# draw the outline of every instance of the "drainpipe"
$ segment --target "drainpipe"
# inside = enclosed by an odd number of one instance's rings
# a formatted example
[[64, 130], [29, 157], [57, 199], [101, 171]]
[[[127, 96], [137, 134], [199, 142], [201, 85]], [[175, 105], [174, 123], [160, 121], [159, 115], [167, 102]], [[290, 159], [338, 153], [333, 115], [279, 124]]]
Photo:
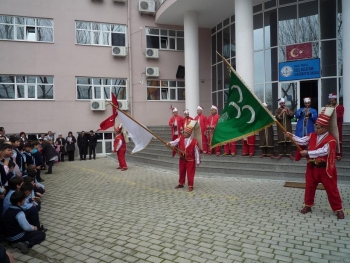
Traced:
[[128, 56], [129, 76], [128, 86], [129, 90], [129, 99], [130, 111], [130, 115], [133, 116], [133, 90], [132, 71], [132, 64], [131, 45], [131, 6], [130, 2], [132, 1], [127, 1], [128, 8], [127, 13], [127, 19], [128, 47]]

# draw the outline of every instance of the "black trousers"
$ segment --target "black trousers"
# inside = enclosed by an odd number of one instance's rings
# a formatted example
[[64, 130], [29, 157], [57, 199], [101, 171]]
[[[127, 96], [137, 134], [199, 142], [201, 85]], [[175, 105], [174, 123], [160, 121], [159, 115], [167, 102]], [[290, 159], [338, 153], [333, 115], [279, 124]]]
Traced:
[[41, 173], [41, 170], [37, 170], [36, 177], [36, 179], [40, 181], [41, 180], [42, 180], [40, 173]]
[[23, 242], [27, 241], [28, 242], [30, 247], [35, 246], [33, 245], [39, 244], [43, 241], [45, 240], [46, 236], [47, 235], [43, 232], [39, 230], [36, 231], [26, 232], [24, 236], [14, 242]]
[[79, 152], [80, 156], [80, 160], [86, 160], [87, 150], [87, 146], [84, 145], [80, 147]]
[[274, 151], [274, 148], [272, 147], [261, 147], [262, 151], [262, 154], [267, 155], [273, 155]]
[[30, 224], [37, 227], [39, 230], [40, 228], [40, 224], [38, 211], [36, 207], [32, 206], [30, 209], [24, 210], [24, 213], [29, 224]]
[[291, 155], [292, 153], [292, 142], [280, 142], [278, 143], [279, 149], [279, 155]]
[[65, 152], [60, 152], [59, 155], [59, 161], [64, 162], [64, 158]]
[[42, 164], [43, 169], [46, 169], [46, 160], [44, 156], [42, 156], [43, 160], [43, 166]]
[[48, 167], [48, 173], [52, 173], [52, 168], [55, 162], [56, 161], [49, 161], [48, 163], [47, 161]]
[[68, 151], [68, 161], [74, 161], [74, 151]]
[[93, 159], [96, 159], [96, 151], [95, 150], [96, 146], [91, 146], [90, 144], [89, 149], [89, 158], [90, 160], [93, 154]]

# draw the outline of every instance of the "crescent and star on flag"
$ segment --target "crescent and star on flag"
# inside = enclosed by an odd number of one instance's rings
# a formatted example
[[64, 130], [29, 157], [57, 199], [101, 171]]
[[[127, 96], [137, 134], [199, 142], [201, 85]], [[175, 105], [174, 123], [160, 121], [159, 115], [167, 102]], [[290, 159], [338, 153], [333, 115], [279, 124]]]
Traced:
[[298, 48], [294, 48], [290, 51], [290, 55], [294, 58], [298, 57], [299, 56], [303, 53], [303, 50], [301, 50]]

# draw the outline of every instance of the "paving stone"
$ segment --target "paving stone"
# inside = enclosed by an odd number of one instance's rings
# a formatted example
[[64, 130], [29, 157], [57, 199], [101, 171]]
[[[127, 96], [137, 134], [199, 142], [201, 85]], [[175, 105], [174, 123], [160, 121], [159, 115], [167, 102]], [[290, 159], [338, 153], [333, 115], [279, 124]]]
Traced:
[[[97, 161], [61, 163], [54, 166], [54, 176], [43, 175], [48, 192], [43, 201], [39, 219], [51, 230], [47, 233], [47, 240], [33, 248], [29, 254], [23, 255], [16, 249], [8, 248], [14, 255], [17, 262], [22, 263], [46, 261], [69, 263], [93, 262], [159, 262], [163, 263], [186, 262], [206, 263], [215, 262], [247, 262], [252, 263], [277, 262], [349, 262], [350, 240], [350, 220], [347, 209], [345, 220], [336, 220], [330, 209], [325, 192], [317, 192], [313, 214], [301, 215], [299, 211], [303, 201], [303, 191], [299, 189], [283, 188], [283, 181], [277, 181], [254, 179], [196, 176], [196, 186], [193, 193], [172, 189], [177, 180], [177, 173], [128, 162], [129, 170], [123, 173], [116, 171], [114, 159], [98, 157]], [[350, 185], [339, 185], [345, 207], [350, 207]], [[73, 192], [75, 202], [71, 202]], [[35, 253], [41, 258], [34, 257]]]

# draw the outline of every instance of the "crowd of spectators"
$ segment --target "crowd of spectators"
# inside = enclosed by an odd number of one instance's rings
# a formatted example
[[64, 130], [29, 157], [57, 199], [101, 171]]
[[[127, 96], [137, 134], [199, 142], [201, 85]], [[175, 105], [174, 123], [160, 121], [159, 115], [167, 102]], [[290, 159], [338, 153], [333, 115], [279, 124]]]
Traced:
[[[24, 254], [28, 253], [29, 249], [45, 240], [47, 230], [40, 221], [39, 212], [41, 209], [41, 203], [47, 190], [43, 184], [44, 180], [41, 175], [44, 169], [46, 174], [52, 174], [54, 164], [60, 162], [64, 162], [66, 154], [68, 157], [68, 161], [74, 161], [75, 146], [77, 142], [81, 160], [86, 160], [87, 150], [89, 148], [89, 157], [95, 159], [96, 157], [95, 149], [97, 142], [97, 135], [92, 131], [88, 134], [81, 132], [76, 140], [71, 131], [67, 137], [63, 138], [60, 132], [55, 140], [51, 130], [46, 134], [42, 133], [39, 138], [33, 140], [29, 140], [25, 132], [19, 133], [19, 136], [13, 135], [7, 137], [5, 127], [0, 127], [0, 172], [1, 176], [0, 181], [0, 238], [6, 239], [10, 246], [17, 248]], [[14, 262], [13, 255], [7, 251], [4, 247], [0, 246], [0, 262]]]

